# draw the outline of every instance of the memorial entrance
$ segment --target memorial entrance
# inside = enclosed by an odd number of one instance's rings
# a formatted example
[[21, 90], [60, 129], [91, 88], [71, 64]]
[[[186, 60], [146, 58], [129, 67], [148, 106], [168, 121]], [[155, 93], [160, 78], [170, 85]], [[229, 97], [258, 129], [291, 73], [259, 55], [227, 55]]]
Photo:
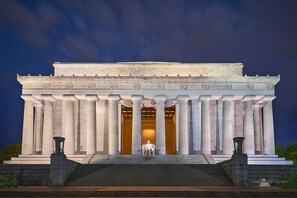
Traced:
[[[141, 111], [142, 122], [141, 123], [142, 128], [141, 143], [142, 145], [147, 143], [148, 140], [150, 143], [156, 145], [156, 112], [155, 108], [148, 108], [144, 107]], [[170, 107], [165, 109], [165, 135], [166, 151], [166, 155], [172, 155], [176, 154], [176, 133], [175, 112], [175, 108]], [[133, 108], [124, 107], [122, 110], [122, 136], [121, 145], [122, 149], [121, 150], [123, 155], [131, 155], [132, 151], [132, 116]]]

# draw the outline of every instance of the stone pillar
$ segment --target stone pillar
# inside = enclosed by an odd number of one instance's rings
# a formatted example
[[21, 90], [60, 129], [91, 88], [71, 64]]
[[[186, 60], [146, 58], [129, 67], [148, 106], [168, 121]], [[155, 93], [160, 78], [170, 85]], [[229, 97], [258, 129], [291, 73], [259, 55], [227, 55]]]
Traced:
[[270, 155], [274, 155], [275, 153], [275, 147], [274, 132], [274, 128], [273, 115], [272, 100], [276, 97], [274, 96], [266, 96], [263, 100], [263, 115], [264, 133], [264, 154]]
[[165, 127], [165, 106], [164, 102], [166, 101], [166, 96], [163, 96], [159, 95], [161, 96], [156, 96], [155, 100], [156, 104], [156, 149], [159, 155], [165, 155], [166, 153], [166, 146]]
[[34, 147], [33, 143], [34, 139], [33, 132], [33, 120], [34, 114], [33, 97], [28, 95], [22, 95], [21, 97], [25, 100], [24, 107], [23, 125], [22, 142], [22, 154], [29, 155], [33, 154]]
[[42, 154], [44, 155], [48, 155], [53, 153], [54, 149], [53, 132], [54, 134], [54, 124], [53, 119], [54, 121], [53, 113], [54, 115], [53, 106], [53, 102], [56, 100], [51, 96], [43, 96], [42, 98], [44, 101], [44, 112], [43, 133], [42, 150]]
[[132, 155], [139, 154], [141, 154], [141, 142], [142, 134], [141, 115], [141, 102], [143, 97], [139, 95], [133, 95], [132, 98], [133, 105], [132, 126]]
[[255, 154], [263, 154], [263, 134], [262, 117], [262, 108], [263, 104], [258, 102], [254, 106], [254, 122], [255, 140], [255, 149], [257, 153]]
[[41, 103], [39, 102], [35, 104], [35, 115], [34, 128], [35, 146], [35, 152], [40, 152], [42, 151], [42, 147], [43, 129], [43, 107]]
[[188, 100], [189, 96], [185, 95], [180, 95], [182, 96], [178, 96], [177, 99], [179, 106], [179, 147], [179, 154], [184, 155], [188, 155], [189, 153], [189, 134], [188, 115]]
[[119, 95], [109, 95], [109, 105], [108, 103], [109, 109], [109, 154], [112, 155], [118, 155], [119, 153], [119, 143], [118, 145], [119, 140], [118, 127], [119, 129], [118, 120], [118, 104], [120, 99]]
[[202, 153], [205, 154], [211, 154], [211, 142], [210, 119], [210, 107], [209, 103], [211, 98], [211, 96], [207, 95], [203, 96], [200, 96], [199, 100], [201, 101], [201, 115], [202, 119], [201, 121], [202, 139]]
[[63, 135], [65, 138], [65, 146], [64, 153], [67, 155], [73, 155], [75, 151], [74, 129], [74, 101], [77, 99], [72, 95], [66, 95], [68, 96], [64, 96], [64, 99], [62, 107], [62, 115], [64, 124], [63, 125]]
[[176, 131], [175, 129], [176, 133], [176, 154], [180, 153], [179, 152], [179, 135], [180, 137], [179, 133], [180, 135], [179, 126], [179, 105], [177, 102], [175, 105], [175, 123]]
[[223, 102], [219, 101], [218, 100], [217, 111], [217, 127], [218, 125], [217, 134], [217, 154], [222, 153], [223, 149]]
[[121, 154], [122, 150], [121, 151], [122, 147], [121, 143], [122, 141], [122, 104], [120, 103], [118, 103], [118, 126], [119, 124], [118, 131], [118, 137], [119, 135], [118, 142], [119, 154]]
[[255, 143], [254, 128], [253, 115], [252, 98], [248, 97], [243, 98], [243, 102], [245, 102], [245, 109], [244, 114], [245, 112], [244, 127], [244, 136], [245, 138], [244, 145], [243, 149], [246, 154], [250, 155], [254, 155], [255, 153]]
[[96, 102], [98, 99], [97, 95], [86, 95], [86, 97], [88, 101], [87, 120], [87, 131], [86, 148], [86, 154], [96, 154]]
[[196, 154], [201, 151], [201, 103], [196, 99], [197, 100], [192, 100], [192, 112], [193, 112], [192, 116], [193, 134], [193, 150]]
[[222, 100], [223, 104], [223, 154], [233, 154], [233, 145], [234, 127], [234, 105], [233, 96], [223, 96], [221, 100]]

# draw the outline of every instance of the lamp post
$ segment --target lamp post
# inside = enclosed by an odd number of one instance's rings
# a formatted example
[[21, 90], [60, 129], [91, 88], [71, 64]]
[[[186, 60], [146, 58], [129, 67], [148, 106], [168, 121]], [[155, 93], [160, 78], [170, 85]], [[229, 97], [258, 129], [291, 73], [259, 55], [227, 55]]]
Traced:
[[53, 137], [53, 138], [55, 142], [55, 150], [54, 154], [64, 154], [64, 144], [65, 138], [63, 137]]
[[236, 155], [242, 155], [243, 153], [243, 148], [242, 150], [243, 146], [243, 142], [245, 138], [243, 137], [237, 137], [233, 138], [234, 145], [234, 149], [233, 154]]

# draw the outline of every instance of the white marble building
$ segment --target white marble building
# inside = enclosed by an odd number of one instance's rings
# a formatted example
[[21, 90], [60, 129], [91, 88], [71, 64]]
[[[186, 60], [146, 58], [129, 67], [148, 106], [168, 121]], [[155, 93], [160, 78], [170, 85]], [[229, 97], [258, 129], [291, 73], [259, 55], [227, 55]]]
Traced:
[[[55, 62], [54, 67], [54, 75], [46, 76], [17, 76], [17, 80], [21, 83], [24, 103], [23, 137], [22, 142], [22, 156], [47, 156], [53, 152], [53, 136], [65, 136], [65, 154], [71, 157], [97, 154], [104, 155], [141, 154], [141, 147], [144, 143], [144, 119], [149, 120], [153, 127], [151, 141], [156, 145], [157, 155], [187, 155], [204, 154], [219, 158], [230, 157], [233, 151], [233, 137], [245, 136], [244, 151], [250, 156], [275, 156], [275, 148], [273, 114], [273, 107], [272, 102], [275, 97], [274, 87], [280, 80], [280, 76], [247, 76], [242, 74], [243, 64], [239, 63], [198, 63], [154, 62], [87, 63], [65, 63]], [[125, 120], [128, 115], [132, 126], [125, 129]], [[145, 114], [144, 109], [151, 110], [152, 114]]]

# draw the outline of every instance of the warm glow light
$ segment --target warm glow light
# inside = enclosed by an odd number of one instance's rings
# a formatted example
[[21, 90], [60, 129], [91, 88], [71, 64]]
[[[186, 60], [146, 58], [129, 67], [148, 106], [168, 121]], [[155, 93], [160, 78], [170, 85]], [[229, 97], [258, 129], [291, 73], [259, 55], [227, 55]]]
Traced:
[[142, 132], [142, 138], [144, 144], [145, 142], [146, 144], [147, 140], [151, 140], [149, 141], [154, 144], [155, 140], [155, 129], [143, 129]]

